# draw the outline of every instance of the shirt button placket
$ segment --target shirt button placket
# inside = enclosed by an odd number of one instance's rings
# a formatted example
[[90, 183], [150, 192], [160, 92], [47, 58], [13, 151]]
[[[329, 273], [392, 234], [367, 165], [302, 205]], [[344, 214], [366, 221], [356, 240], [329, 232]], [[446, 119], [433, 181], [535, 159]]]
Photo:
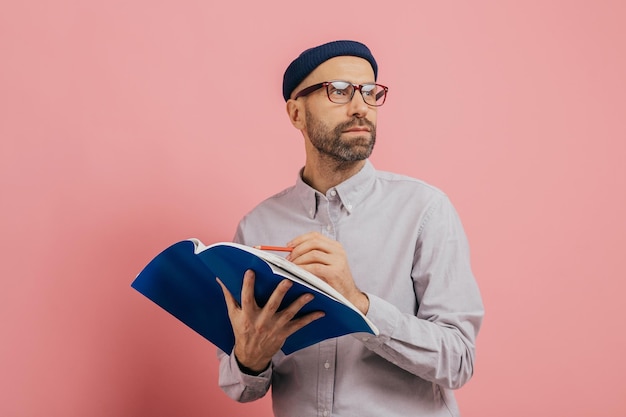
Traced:
[[320, 343], [319, 371], [318, 380], [318, 394], [317, 398], [318, 402], [318, 417], [322, 417], [331, 415], [333, 403], [334, 391], [334, 383], [335, 375], [334, 360], [336, 353], [336, 339], [330, 339]]
[[333, 226], [330, 214], [330, 203], [328, 199], [324, 197], [319, 199], [318, 213], [321, 229], [322, 234], [327, 237], [334, 239], [334, 226]]

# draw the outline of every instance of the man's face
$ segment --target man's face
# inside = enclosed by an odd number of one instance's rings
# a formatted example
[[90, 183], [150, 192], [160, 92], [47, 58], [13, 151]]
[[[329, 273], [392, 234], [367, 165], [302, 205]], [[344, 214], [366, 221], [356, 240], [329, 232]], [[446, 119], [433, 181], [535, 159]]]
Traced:
[[[306, 121], [304, 131], [305, 135], [320, 155], [330, 157], [339, 162], [352, 162], [367, 159], [371, 154], [375, 143], [376, 133], [376, 107], [369, 106], [364, 101], [359, 91], [356, 91], [350, 103], [338, 104], [329, 101], [325, 87], [307, 96], [304, 104]], [[357, 57], [342, 56], [330, 59], [322, 64], [309, 75], [297, 90], [320, 82], [340, 80], [356, 84], [371, 83], [375, 81], [373, 70], [368, 61]]]
[[307, 122], [306, 133], [312, 145], [323, 155], [328, 156], [339, 162], [351, 162], [363, 160], [367, 158], [371, 155], [375, 142], [376, 132], [376, 126], [370, 121], [364, 118], [353, 117], [343, 122], [340, 122], [332, 126], [328, 124], [323, 120], [315, 116], [306, 105], [306, 118]]

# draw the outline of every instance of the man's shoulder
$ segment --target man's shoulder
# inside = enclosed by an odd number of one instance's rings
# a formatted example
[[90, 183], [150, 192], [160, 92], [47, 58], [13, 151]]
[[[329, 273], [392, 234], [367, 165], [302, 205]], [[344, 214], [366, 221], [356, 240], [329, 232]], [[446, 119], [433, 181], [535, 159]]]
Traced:
[[290, 186], [279, 191], [259, 202], [256, 207], [275, 204], [276, 203], [283, 203], [288, 200], [296, 198], [295, 193], [295, 186]]
[[376, 170], [376, 180], [385, 186], [395, 189], [402, 192], [410, 191], [437, 196], [445, 196], [445, 193], [439, 188], [423, 180], [404, 174], [387, 171]]
[[294, 204], [297, 198], [295, 194], [295, 186], [290, 186], [262, 200], [258, 203], [248, 212], [246, 216], [249, 216], [256, 213], [262, 213], [268, 211], [275, 211], [281, 207], [289, 207]]

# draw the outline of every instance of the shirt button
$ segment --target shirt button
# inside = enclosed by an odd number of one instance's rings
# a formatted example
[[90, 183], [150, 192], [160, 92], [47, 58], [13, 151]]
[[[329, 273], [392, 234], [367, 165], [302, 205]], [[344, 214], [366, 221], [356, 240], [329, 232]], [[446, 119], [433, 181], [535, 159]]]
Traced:
[[330, 365], [328, 361], [327, 360], [324, 364], [324, 368], [327, 369], [331, 368], [330, 367]]
[[328, 416], [328, 411], [326, 410], [323, 411], [323, 416]]
[[370, 339], [369, 338], [368, 336], [364, 336], [363, 338], [362, 336], [362, 341], [365, 342], [366, 342]]
[[337, 193], [336, 190], [334, 190], [334, 189], [330, 191], [330, 195], [334, 197], [334, 195], [335, 197]]
[[327, 225], [326, 228], [327, 231], [331, 231], [332, 227], [331, 225]]

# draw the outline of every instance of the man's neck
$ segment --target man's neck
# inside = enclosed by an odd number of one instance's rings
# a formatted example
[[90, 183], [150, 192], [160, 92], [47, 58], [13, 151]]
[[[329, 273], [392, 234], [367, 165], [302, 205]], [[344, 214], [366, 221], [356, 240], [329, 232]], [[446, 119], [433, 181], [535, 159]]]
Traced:
[[327, 159], [314, 161], [307, 160], [302, 175], [303, 181], [316, 190], [324, 195], [330, 189], [350, 178], [359, 172], [365, 164], [365, 160], [350, 162], [342, 162], [334, 160]]

